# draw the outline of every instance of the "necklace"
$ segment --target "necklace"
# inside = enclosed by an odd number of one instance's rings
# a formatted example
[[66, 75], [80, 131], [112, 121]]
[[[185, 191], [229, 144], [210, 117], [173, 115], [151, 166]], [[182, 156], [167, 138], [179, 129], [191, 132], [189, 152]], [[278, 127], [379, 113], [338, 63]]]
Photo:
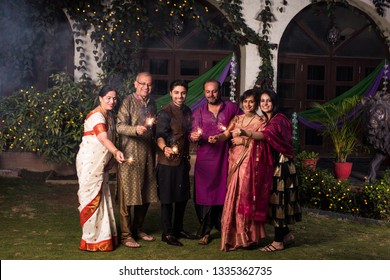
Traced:
[[250, 118], [249, 122], [245, 125], [244, 126], [244, 121], [246, 117], [245, 114], [242, 120], [242, 126], [243, 128], [249, 126], [249, 125], [255, 117], [256, 115], [255, 113], [252, 118]]

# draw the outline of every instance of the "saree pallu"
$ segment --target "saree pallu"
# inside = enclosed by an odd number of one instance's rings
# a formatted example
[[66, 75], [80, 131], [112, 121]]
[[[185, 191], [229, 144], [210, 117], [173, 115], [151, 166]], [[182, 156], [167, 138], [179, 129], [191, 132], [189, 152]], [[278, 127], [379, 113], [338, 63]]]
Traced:
[[[80, 250], [93, 251], [110, 251], [114, 249], [118, 243], [116, 226], [109, 185], [109, 175], [105, 168], [111, 157], [109, 151], [100, 143], [95, 134], [85, 132], [90, 132], [106, 122], [105, 118], [101, 113], [97, 112], [88, 116], [84, 125], [84, 135], [76, 160], [76, 166], [79, 184], [78, 197], [79, 200], [80, 222], [82, 229], [82, 238], [79, 247]], [[113, 129], [108, 125], [108, 135], [112, 140], [113, 134]]]
[[270, 194], [272, 187], [272, 177], [274, 169], [273, 166], [273, 159], [271, 149], [268, 143], [264, 141], [254, 141], [250, 156], [248, 161], [249, 179], [251, 183], [244, 186], [242, 190], [242, 194], [239, 203], [238, 212], [245, 216], [246, 219], [262, 222], [266, 222], [270, 198]]

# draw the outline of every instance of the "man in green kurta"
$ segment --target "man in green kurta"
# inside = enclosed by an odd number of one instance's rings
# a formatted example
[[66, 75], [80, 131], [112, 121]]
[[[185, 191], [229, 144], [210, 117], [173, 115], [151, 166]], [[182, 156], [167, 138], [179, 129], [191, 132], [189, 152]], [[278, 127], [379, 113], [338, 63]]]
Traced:
[[[143, 72], [138, 74], [134, 83], [136, 92], [129, 95], [123, 100], [118, 113], [118, 118], [116, 127], [120, 138], [120, 149], [124, 154], [128, 162], [118, 165], [117, 179], [120, 214], [121, 240], [122, 244], [128, 247], [136, 248], [141, 246], [135, 239], [141, 239], [145, 241], [154, 241], [154, 237], [145, 233], [142, 228], [149, 205], [154, 202], [158, 202], [156, 178], [154, 170], [155, 166], [155, 120], [157, 112], [157, 107], [155, 102], [150, 97], [152, 86], [152, 77], [150, 73]], [[131, 208], [133, 208], [133, 219], [131, 219]]]

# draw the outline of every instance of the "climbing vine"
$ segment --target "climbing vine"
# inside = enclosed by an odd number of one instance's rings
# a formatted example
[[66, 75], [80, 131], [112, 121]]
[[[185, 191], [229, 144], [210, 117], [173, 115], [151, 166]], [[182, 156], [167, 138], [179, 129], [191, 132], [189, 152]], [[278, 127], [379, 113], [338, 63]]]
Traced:
[[[143, 43], [148, 39], [161, 33], [172, 32], [174, 27], [170, 22], [163, 26], [155, 26], [156, 18], [160, 17], [162, 13], [168, 13], [171, 18], [185, 19], [195, 21], [200, 28], [209, 32], [210, 39], [223, 37], [234, 45], [245, 45], [249, 43], [257, 45], [262, 61], [256, 86], [261, 87], [272, 87], [273, 78], [272, 57], [271, 50], [277, 47], [269, 42], [268, 37], [273, 17], [271, 10], [271, 1], [265, 1], [265, 8], [261, 13], [262, 33], [258, 34], [246, 24], [242, 11], [242, 0], [218, 0], [219, 7], [225, 14], [230, 23], [225, 29], [202, 18], [199, 11], [204, 9], [207, 13], [208, 7], [194, 0], [170, 1], [157, 1], [153, 4], [146, 5], [144, 1], [126, 1], [112, 0], [109, 6], [98, 3], [92, 5], [91, 1], [82, 1], [68, 7], [67, 12], [75, 22], [76, 36], [91, 30], [91, 39], [95, 45], [95, 59], [106, 74], [120, 74], [121, 78], [127, 75], [134, 75], [138, 67], [136, 56]], [[80, 45], [76, 49], [80, 51], [79, 70], [86, 70], [86, 64], [82, 39], [77, 39], [76, 43]], [[103, 50], [103, 55], [99, 56], [99, 47]], [[287, 1], [283, 1], [282, 5], [287, 5]]]
[[[288, 1], [282, 0], [278, 2], [279, 7], [273, 7], [277, 1], [265, 0], [261, 1], [262, 8], [258, 16], [261, 23], [260, 33], [255, 31], [247, 25], [242, 11], [243, 0], [217, 0], [218, 5], [229, 21], [229, 26], [220, 27], [204, 19], [199, 11], [208, 11], [208, 6], [195, 0], [157, 0], [153, 1], [131, 0], [88, 0], [84, 1], [64, 0], [11, 0], [2, 2], [9, 6], [0, 9], [0, 23], [6, 25], [7, 14], [10, 6], [30, 9], [25, 14], [31, 22], [32, 31], [30, 35], [22, 34], [12, 34], [15, 48], [2, 48], [0, 56], [1, 62], [14, 58], [17, 62], [11, 67], [18, 67], [17, 71], [23, 75], [23, 82], [27, 85], [33, 84], [33, 56], [42, 47], [44, 34], [50, 34], [55, 16], [64, 10], [72, 20], [78, 61], [76, 68], [83, 73], [83, 78], [88, 79], [89, 54], [85, 53], [86, 36], [92, 41], [95, 47], [92, 57], [103, 70], [104, 76], [123, 80], [127, 77], [132, 77], [139, 68], [137, 56], [145, 41], [160, 34], [175, 31], [171, 21], [162, 26], [157, 24], [159, 18], [166, 15], [173, 19], [194, 21], [198, 26], [209, 33], [210, 39], [223, 37], [234, 45], [245, 45], [249, 43], [257, 45], [261, 63], [255, 85], [257, 87], [272, 87], [274, 79], [274, 70], [272, 66], [273, 57], [272, 52], [278, 46], [269, 41], [269, 34], [275, 17], [272, 10], [283, 12], [288, 5]], [[382, 16], [390, 5], [390, 0], [371, 0], [378, 14]], [[330, 7], [336, 3], [343, 3], [348, 4], [348, 0], [312, 0], [312, 3], [326, 2]]]
[[[88, 77], [90, 61], [90, 54], [86, 52], [86, 38], [94, 44], [93, 57], [103, 72], [100, 81], [107, 79], [117, 79], [123, 83], [122, 87], [131, 87], [130, 79], [139, 69], [137, 55], [147, 40], [165, 33], [178, 31], [181, 27], [171, 22], [192, 21], [204, 30], [208, 31], [210, 38], [224, 38], [234, 45], [245, 45], [250, 43], [257, 45], [261, 63], [255, 86], [261, 88], [272, 88], [274, 79], [273, 60], [272, 52], [277, 46], [271, 43], [269, 37], [274, 17], [273, 10], [283, 12], [288, 5], [288, 1], [280, 1], [280, 7], [272, 7], [276, 1], [265, 0], [260, 2], [263, 6], [257, 18], [261, 23], [261, 32], [256, 32], [247, 25], [242, 12], [242, 0], [218, 0], [218, 5], [230, 22], [229, 26], [219, 26], [202, 18], [203, 11], [208, 11], [208, 7], [194, 0], [153, 0], [147, 6], [143, 0], [87, 0], [83, 1], [65, 0], [1, 0], [0, 5], [0, 34], [3, 38], [0, 42], [0, 70], [9, 70], [14, 66], [14, 72], [23, 75], [19, 79], [24, 82], [17, 83], [22, 89], [0, 102], [0, 150], [22, 150], [40, 153], [53, 162], [73, 162], [81, 136], [81, 124], [85, 115], [94, 105], [97, 88]], [[31, 86], [34, 82], [34, 67], [38, 67], [42, 70], [46, 61], [41, 57], [35, 58], [44, 47], [45, 42], [44, 38], [53, 32], [57, 17], [63, 14], [63, 9], [72, 20], [76, 49], [77, 69], [84, 73], [78, 83], [71, 78], [60, 74], [53, 77], [54, 85], [44, 93]], [[25, 27], [27, 20], [30, 24], [29, 32], [9, 32], [10, 24], [19, 24]], [[388, 6], [388, 1], [373, 1], [378, 13], [383, 13]], [[164, 25], [156, 25], [162, 16], [173, 19]], [[21, 12], [19, 18], [12, 18], [12, 10]], [[328, 1], [331, 5], [335, 1]]]

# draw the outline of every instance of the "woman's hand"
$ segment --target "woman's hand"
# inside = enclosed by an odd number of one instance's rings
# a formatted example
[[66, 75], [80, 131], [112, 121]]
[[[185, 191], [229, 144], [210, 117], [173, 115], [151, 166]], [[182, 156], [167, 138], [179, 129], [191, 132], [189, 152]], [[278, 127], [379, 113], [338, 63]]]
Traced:
[[246, 132], [239, 128], [235, 128], [237, 129], [233, 129], [231, 132], [232, 136], [234, 137], [238, 137], [244, 135], [243, 132]]
[[126, 161], [126, 160], [123, 153], [119, 150], [117, 150], [114, 155], [115, 159], [120, 163], [122, 163]]
[[237, 146], [238, 145], [244, 145], [244, 139], [241, 137], [234, 137], [231, 141], [233, 145]]

